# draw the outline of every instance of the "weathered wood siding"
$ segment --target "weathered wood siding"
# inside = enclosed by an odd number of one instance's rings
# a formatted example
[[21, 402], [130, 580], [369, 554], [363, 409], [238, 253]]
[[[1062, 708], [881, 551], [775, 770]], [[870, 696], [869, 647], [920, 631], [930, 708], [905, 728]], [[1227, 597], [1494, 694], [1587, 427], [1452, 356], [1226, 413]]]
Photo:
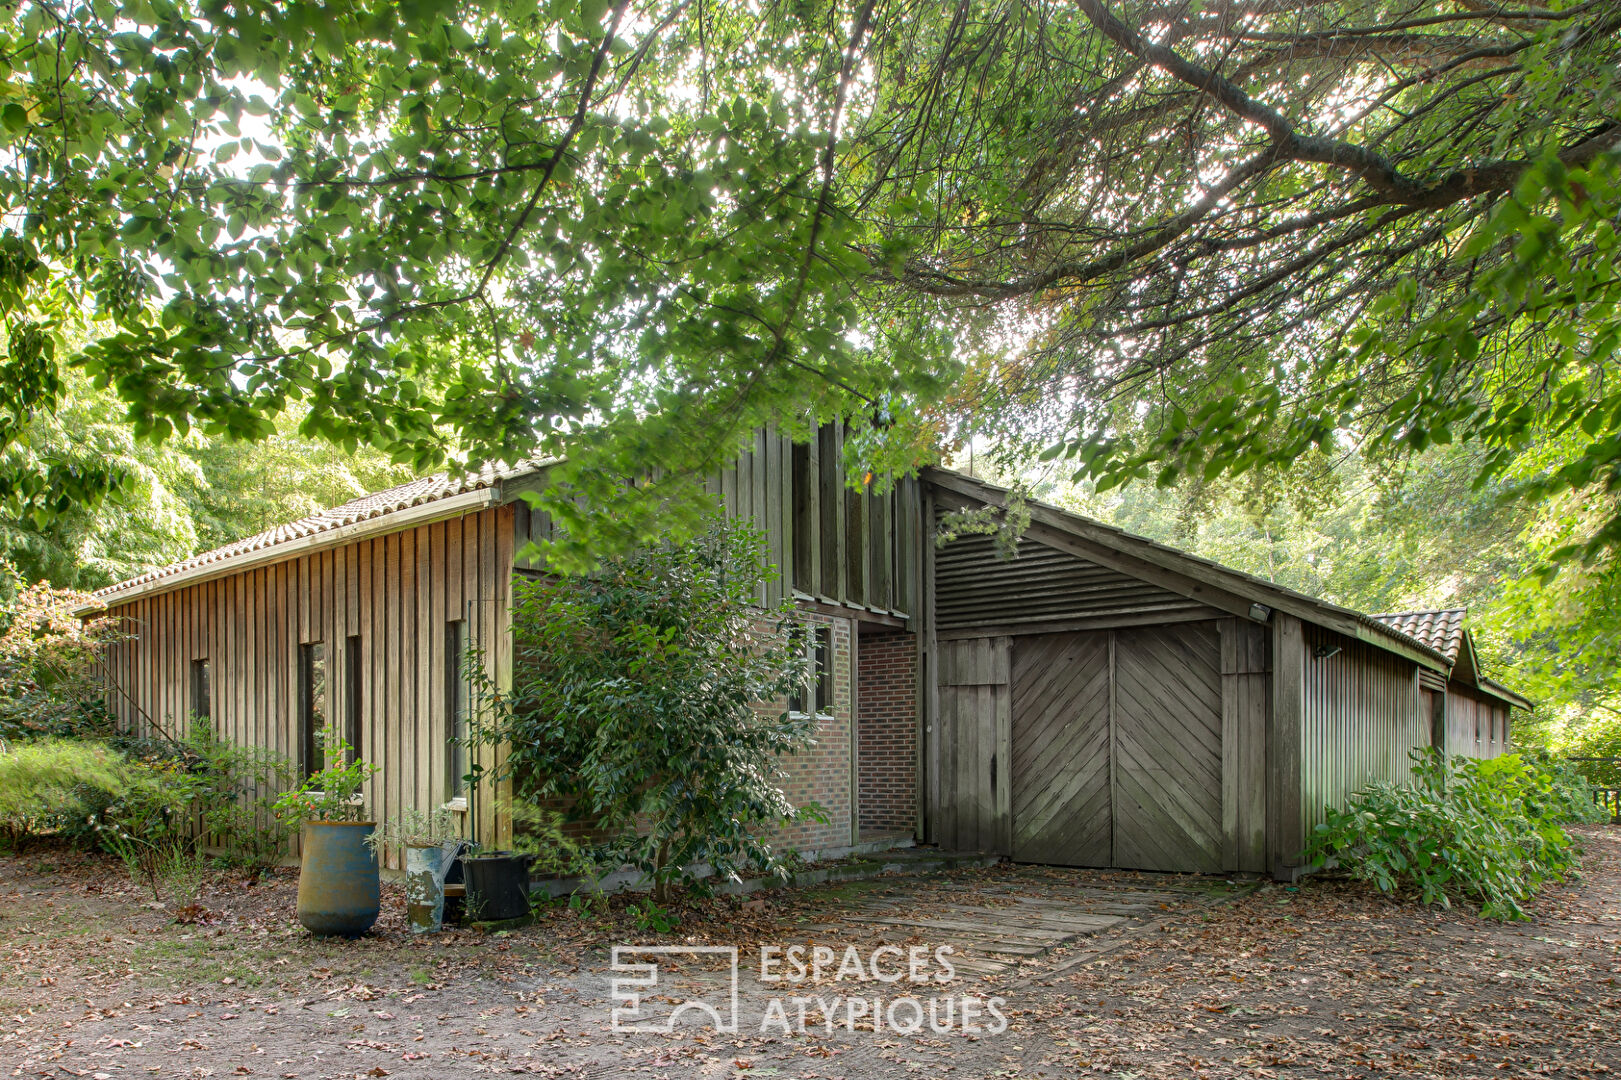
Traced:
[[1448, 753], [1477, 758], [1490, 758], [1508, 752], [1511, 743], [1509, 708], [1505, 705], [1475, 694], [1459, 684], [1451, 684], [1445, 702], [1446, 724], [1446, 749]]
[[993, 637], [939, 643], [938, 715], [931, 726], [929, 799], [932, 841], [948, 849], [1008, 853], [1011, 849], [1011, 785], [1010, 638]]
[[1011, 667], [1012, 721], [1012, 857], [1018, 861], [1080, 866], [1115, 865], [1113, 744], [1114, 637], [1106, 631], [1025, 635], [1014, 640]]
[[1257, 873], [1268, 872], [1267, 835], [1268, 729], [1271, 707], [1271, 635], [1268, 627], [1242, 619], [1228, 618], [1220, 622], [1221, 659], [1222, 757], [1222, 869]]
[[[935, 554], [935, 627], [941, 638], [957, 638], [1003, 633], [1025, 633], [1210, 619], [1222, 613], [1180, 594], [1071, 553], [1061, 551], [1027, 537], [1019, 541], [1017, 558], [1003, 558], [991, 536], [971, 535], [952, 540]], [[953, 507], [937, 504], [935, 514], [936, 526]]]
[[917, 477], [875, 478], [861, 491], [849, 487], [845, 455], [845, 434], [842, 425], [827, 424], [796, 444], [785, 434], [765, 435], [767, 459], [784, 461], [784, 496], [789, 510], [784, 548], [790, 555], [789, 578], [795, 591], [819, 601], [914, 617], [918, 613], [922, 586], [921, 545], [927, 540], [922, 535], [921, 486]]
[[[1417, 665], [1380, 649], [1307, 624], [1302, 662], [1305, 693], [1301, 733], [1301, 806], [1303, 838], [1322, 821], [1326, 806], [1341, 806], [1349, 795], [1375, 779], [1401, 784], [1411, 778], [1410, 750], [1431, 745], [1431, 719], [1420, 689]], [[1338, 648], [1332, 656], [1315, 655]]]
[[1110, 632], [1114, 640], [1113, 739], [1111, 758], [1114, 780], [1115, 864], [1136, 869], [1217, 872], [1224, 869], [1222, 822], [1222, 689], [1219, 623], [1205, 622], [1159, 627], [1132, 627]]
[[[875, 480], [864, 492], [847, 488], [842, 429], [826, 424], [816, 433], [802, 433], [798, 443], [789, 432], [762, 428], [729, 466], [705, 478], [706, 489], [719, 499], [729, 520], [747, 520], [763, 533], [769, 562], [778, 569], [779, 577], [765, 586], [758, 600], [771, 607], [794, 595], [831, 604], [909, 617], [917, 615], [921, 588], [921, 489], [917, 477], [899, 477], [885, 483]], [[551, 538], [550, 520], [522, 503], [515, 518], [520, 553], [529, 540], [541, 541]], [[542, 478], [508, 486], [514, 495], [520, 488], [540, 489]]]
[[[380, 819], [408, 807], [429, 810], [449, 797], [448, 622], [465, 620], [465, 641], [486, 648], [487, 672], [501, 682], [510, 670], [510, 635], [505, 632], [514, 540], [513, 508], [505, 505], [377, 536], [143, 597], [108, 610], [137, 636], [110, 651], [111, 709], [128, 730], [145, 731], [153, 722], [177, 737], [190, 721], [191, 661], [208, 659], [212, 685], [212, 717], [217, 731], [240, 745], [266, 747], [298, 763], [301, 752], [299, 647], [318, 640], [326, 645], [326, 717], [342, 731], [352, 686], [358, 685], [360, 754], [380, 768], [366, 792], [370, 808]], [[492, 796], [474, 797], [468, 831], [496, 841]], [[347, 641], [359, 638], [359, 667], [351, 671]]]
[[929, 735], [931, 837], [943, 846], [1004, 853], [1025, 861], [1151, 869], [1260, 872], [1266, 869], [1266, 743], [1270, 678], [1266, 628], [1236, 618], [1159, 626], [939, 641], [938, 711]]

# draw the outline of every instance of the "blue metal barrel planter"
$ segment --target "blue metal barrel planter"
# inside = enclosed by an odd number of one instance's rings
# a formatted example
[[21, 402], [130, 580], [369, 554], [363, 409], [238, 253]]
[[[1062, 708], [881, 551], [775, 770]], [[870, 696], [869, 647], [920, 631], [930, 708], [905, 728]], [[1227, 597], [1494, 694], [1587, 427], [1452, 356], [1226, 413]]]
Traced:
[[374, 822], [305, 821], [301, 830], [301, 867], [296, 908], [300, 923], [315, 935], [357, 937], [366, 933], [374, 924], [380, 912], [380, 882], [377, 855], [366, 841], [376, 827]]

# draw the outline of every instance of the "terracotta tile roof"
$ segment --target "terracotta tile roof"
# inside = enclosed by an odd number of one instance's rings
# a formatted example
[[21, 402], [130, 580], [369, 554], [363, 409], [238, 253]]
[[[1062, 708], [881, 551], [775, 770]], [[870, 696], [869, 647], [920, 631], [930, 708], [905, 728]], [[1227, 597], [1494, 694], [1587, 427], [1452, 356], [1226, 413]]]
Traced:
[[323, 533], [465, 493], [495, 487], [504, 480], [532, 473], [546, 463], [526, 462], [514, 467], [494, 463], [456, 478], [442, 472], [364, 496], [175, 563], [101, 589], [92, 594], [99, 603], [115, 600], [122, 594], [160, 580]]
[[1373, 618], [1422, 642], [1434, 651], [1444, 655], [1451, 664], [1457, 664], [1464, 633], [1464, 624], [1467, 608], [1376, 614]]

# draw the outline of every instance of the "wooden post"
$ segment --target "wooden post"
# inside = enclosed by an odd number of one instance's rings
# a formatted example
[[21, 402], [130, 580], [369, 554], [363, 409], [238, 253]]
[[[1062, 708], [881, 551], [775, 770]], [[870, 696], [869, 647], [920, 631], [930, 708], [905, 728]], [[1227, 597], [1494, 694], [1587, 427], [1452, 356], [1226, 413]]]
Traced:
[[1268, 861], [1277, 880], [1293, 880], [1299, 876], [1298, 856], [1305, 843], [1302, 804], [1301, 747], [1305, 717], [1305, 640], [1302, 622], [1297, 617], [1278, 612], [1273, 620], [1273, 694], [1268, 736]]
[[932, 488], [924, 487], [921, 493], [919, 530], [921, 555], [921, 582], [914, 625], [918, 636], [917, 686], [916, 807], [918, 836], [924, 843], [938, 842], [934, 818], [938, 805], [938, 758], [934, 751], [938, 738], [939, 699], [938, 695], [939, 669], [934, 613], [934, 576], [935, 572], [934, 511]]

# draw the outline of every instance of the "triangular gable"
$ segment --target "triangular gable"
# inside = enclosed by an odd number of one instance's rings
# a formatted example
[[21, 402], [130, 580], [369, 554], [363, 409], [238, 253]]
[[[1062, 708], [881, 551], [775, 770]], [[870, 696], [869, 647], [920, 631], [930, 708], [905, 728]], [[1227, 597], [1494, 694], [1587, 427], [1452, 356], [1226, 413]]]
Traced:
[[[1361, 640], [1445, 674], [1453, 667], [1447, 658], [1424, 643], [1361, 612], [1325, 602], [1052, 505], [1033, 501], [1027, 503], [1031, 521], [1023, 536], [1041, 544], [1105, 566], [1227, 614], [1264, 623], [1275, 609], [1354, 639]], [[1004, 506], [1008, 490], [946, 469], [926, 469], [923, 476], [949, 499], [978, 505]]]

